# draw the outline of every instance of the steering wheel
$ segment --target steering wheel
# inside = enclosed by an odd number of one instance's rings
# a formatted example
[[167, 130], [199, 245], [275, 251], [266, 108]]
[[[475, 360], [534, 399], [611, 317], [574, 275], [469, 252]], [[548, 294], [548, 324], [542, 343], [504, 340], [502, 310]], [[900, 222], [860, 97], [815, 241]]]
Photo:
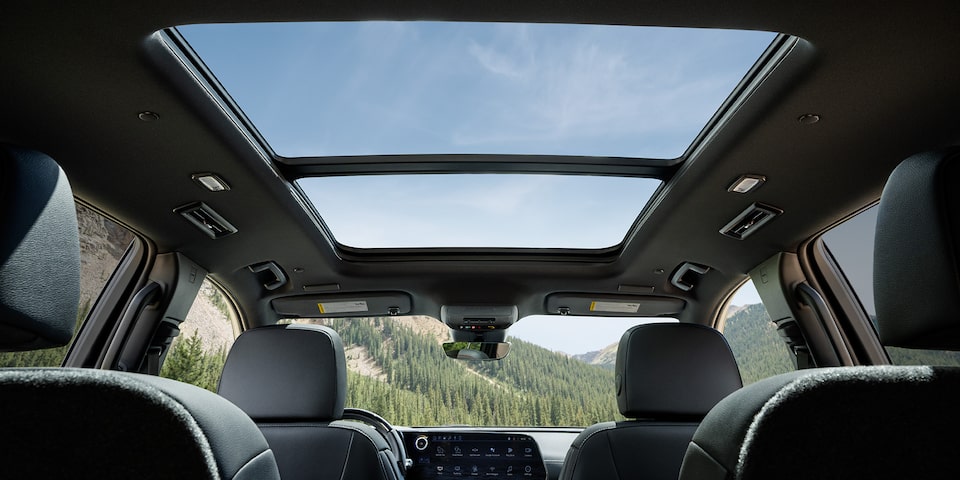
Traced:
[[407, 468], [412, 466], [412, 460], [407, 457], [405, 447], [400, 432], [385, 419], [379, 415], [366, 410], [355, 408], [345, 408], [341, 419], [359, 421], [375, 428], [378, 433], [382, 435], [387, 442], [397, 459], [399, 471], [404, 475]]

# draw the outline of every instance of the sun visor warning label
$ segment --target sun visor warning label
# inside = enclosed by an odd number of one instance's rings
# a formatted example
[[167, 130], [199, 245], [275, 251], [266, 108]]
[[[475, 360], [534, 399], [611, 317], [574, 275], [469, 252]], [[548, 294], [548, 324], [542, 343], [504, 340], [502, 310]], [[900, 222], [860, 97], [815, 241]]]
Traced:
[[593, 312], [620, 313], [637, 313], [639, 310], [641, 305], [638, 303], [614, 302], [595, 301], [590, 303], [590, 311]]
[[326, 314], [350, 313], [367, 312], [368, 310], [368, 306], [366, 301], [343, 301], [341, 302], [333, 302], [319, 303], [317, 304], [320, 314]]

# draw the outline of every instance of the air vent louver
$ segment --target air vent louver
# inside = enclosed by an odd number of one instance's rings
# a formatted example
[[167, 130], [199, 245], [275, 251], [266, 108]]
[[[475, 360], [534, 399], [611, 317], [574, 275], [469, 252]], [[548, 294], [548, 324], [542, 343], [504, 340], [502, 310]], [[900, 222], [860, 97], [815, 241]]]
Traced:
[[196, 202], [175, 209], [174, 212], [179, 214], [196, 226], [209, 236], [215, 239], [221, 238], [237, 232], [237, 229], [207, 205], [201, 202]]
[[729, 237], [742, 240], [755, 232], [762, 226], [783, 213], [783, 210], [771, 206], [758, 203], [754, 203], [721, 229], [720, 233]]

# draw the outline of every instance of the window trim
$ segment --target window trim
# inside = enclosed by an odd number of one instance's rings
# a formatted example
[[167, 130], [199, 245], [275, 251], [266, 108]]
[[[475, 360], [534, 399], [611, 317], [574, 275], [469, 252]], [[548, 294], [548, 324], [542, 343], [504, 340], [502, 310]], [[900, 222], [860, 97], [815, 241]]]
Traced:
[[132, 228], [84, 202], [79, 199], [74, 200], [80, 204], [129, 231], [134, 237], [97, 297], [93, 302], [85, 319], [81, 322], [75, 338], [68, 350], [62, 363], [62, 367], [102, 368], [102, 356], [106, 349], [115, 326], [130, 298], [146, 279], [146, 275], [156, 251], [154, 245]]
[[879, 340], [878, 334], [859, 298], [824, 241], [823, 236], [831, 230], [876, 205], [874, 202], [831, 225], [813, 237], [798, 249], [801, 267], [811, 286], [821, 293], [829, 308], [833, 311], [837, 326], [851, 348], [850, 353], [856, 363], [864, 365], [890, 365], [891, 360]]

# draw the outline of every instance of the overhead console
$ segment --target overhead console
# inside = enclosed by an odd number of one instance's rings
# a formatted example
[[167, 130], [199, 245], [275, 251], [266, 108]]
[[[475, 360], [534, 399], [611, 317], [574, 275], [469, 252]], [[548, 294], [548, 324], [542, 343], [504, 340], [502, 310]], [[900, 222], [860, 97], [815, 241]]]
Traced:
[[441, 321], [449, 327], [454, 341], [504, 341], [506, 334], [506, 330], [518, 320], [518, 309], [515, 305], [501, 306], [453, 306], [443, 305], [441, 309]]
[[547, 476], [546, 468], [537, 443], [531, 436], [506, 432], [478, 432], [418, 431], [405, 433], [406, 449], [414, 464], [407, 471], [407, 480], [419, 480], [423, 479], [440, 480], [472, 478], [485, 478], [545, 480]]
[[452, 341], [443, 344], [445, 354], [449, 357], [461, 360], [498, 360], [504, 358], [509, 352], [510, 344], [505, 341], [507, 329], [517, 321], [518, 309], [516, 305], [500, 306], [453, 306], [443, 305], [441, 309], [441, 320], [450, 330]]

